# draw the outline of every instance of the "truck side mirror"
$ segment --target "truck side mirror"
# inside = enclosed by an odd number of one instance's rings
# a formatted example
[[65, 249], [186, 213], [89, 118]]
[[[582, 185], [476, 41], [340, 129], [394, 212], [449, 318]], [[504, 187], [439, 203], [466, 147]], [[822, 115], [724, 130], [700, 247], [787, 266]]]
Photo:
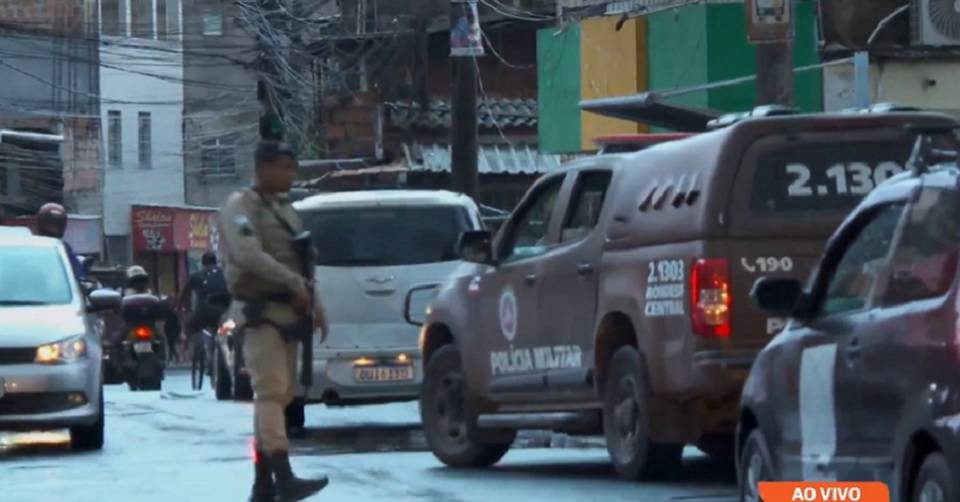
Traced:
[[411, 288], [406, 295], [404, 305], [404, 318], [410, 324], [416, 326], [423, 326], [429, 313], [429, 304], [435, 298], [439, 288], [439, 284], [425, 284]]
[[804, 299], [805, 295], [802, 285], [798, 280], [790, 278], [770, 278], [764, 277], [757, 280], [752, 289], [751, 296], [757, 308], [768, 314], [782, 317], [793, 316]]
[[488, 230], [464, 231], [460, 237], [457, 248], [460, 259], [467, 262], [485, 264], [494, 264], [492, 240], [493, 240], [492, 234]]

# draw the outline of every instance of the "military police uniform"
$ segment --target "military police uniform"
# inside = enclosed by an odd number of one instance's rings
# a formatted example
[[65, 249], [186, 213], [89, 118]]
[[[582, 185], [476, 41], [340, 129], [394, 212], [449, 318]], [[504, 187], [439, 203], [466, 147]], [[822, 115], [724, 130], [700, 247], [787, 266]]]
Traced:
[[[284, 409], [292, 400], [296, 371], [297, 342], [284, 336], [281, 330], [303, 318], [288, 302], [293, 295], [307, 287], [306, 279], [297, 271], [303, 270], [303, 264], [291, 240], [291, 233], [302, 231], [302, 223], [286, 195], [260, 193], [252, 188], [231, 194], [220, 213], [220, 227], [225, 250], [224, 263], [228, 288], [235, 301], [245, 304], [259, 302], [261, 323], [251, 323], [249, 317], [243, 335], [243, 351], [254, 394], [254, 437], [259, 460], [253, 500], [268, 500], [269, 496], [257, 499], [256, 494], [262, 473], [259, 464], [265, 456], [272, 465], [278, 488], [282, 491], [282, 477], [291, 476], [287, 455], [289, 444], [286, 432]], [[277, 472], [278, 467], [286, 472]]]

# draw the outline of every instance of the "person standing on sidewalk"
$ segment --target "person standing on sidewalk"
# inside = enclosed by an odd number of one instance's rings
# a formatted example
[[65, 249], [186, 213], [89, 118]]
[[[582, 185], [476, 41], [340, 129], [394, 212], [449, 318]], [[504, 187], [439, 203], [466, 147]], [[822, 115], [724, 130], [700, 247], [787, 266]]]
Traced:
[[321, 491], [328, 483], [328, 478], [300, 479], [293, 474], [289, 460], [289, 442], [286, 432], [284, 409], [292, 401], [296, 369], [297, 341], [286, 335], [286, 328], [295, 326], [313, 311], [315, 326], [325, 330], [326, 320], [319, 302], [312, 302], [307, 281], [300, 273], [304, 265], [294, 246], [290, 233], [302, 231], [303, 226], [287, 195], [296, 177], [297, 162], [294, 152], [281, 142], [263, 142], [258, 146], [255, 156], [255, 187], [233, 193], [222, 208], [219, 217], [225, 252], [224, 261], [228, 290], [245, 313], [244, 353], [254, 392], [255, 479], [250, 500], [254, 502], [301, 500]]

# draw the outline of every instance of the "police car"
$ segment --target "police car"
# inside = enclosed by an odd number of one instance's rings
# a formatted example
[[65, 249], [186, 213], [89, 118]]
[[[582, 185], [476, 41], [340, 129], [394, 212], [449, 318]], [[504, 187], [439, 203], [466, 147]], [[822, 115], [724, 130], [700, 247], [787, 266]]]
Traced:
[[768, 480], [884, 481], [890, 489], [891, 499], [930, 502], [959, 500], [960, 492], [960, 351], [957, 273], [960, 243], [960, 171], [955, 162], [924, 171], [922, 158], [914, 163], [914, 171], [901, 174], [879, 185], [853, 212], [832, 237], [816, 272], [805, 289], [797, 279], [761, 279], [752, 293], [757, 304], [771, 315], [790, 316], [787, 327], [759, 354], [743, 391], [738, 442], [742, 500], [757, 500], [757, 482]]

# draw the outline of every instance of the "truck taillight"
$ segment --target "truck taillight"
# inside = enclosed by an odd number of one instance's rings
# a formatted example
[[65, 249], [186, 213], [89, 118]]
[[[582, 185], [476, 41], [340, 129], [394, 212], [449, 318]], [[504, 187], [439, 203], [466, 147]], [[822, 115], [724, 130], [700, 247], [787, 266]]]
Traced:
[[730, 337], [730, 316], [731, 302], [729, 282], [729, 262], [725, 259], [700, 259], [694, 263], [690, 277], [691, 299], [691, 318], [693, 331], [696, 335], [706, 337]]

